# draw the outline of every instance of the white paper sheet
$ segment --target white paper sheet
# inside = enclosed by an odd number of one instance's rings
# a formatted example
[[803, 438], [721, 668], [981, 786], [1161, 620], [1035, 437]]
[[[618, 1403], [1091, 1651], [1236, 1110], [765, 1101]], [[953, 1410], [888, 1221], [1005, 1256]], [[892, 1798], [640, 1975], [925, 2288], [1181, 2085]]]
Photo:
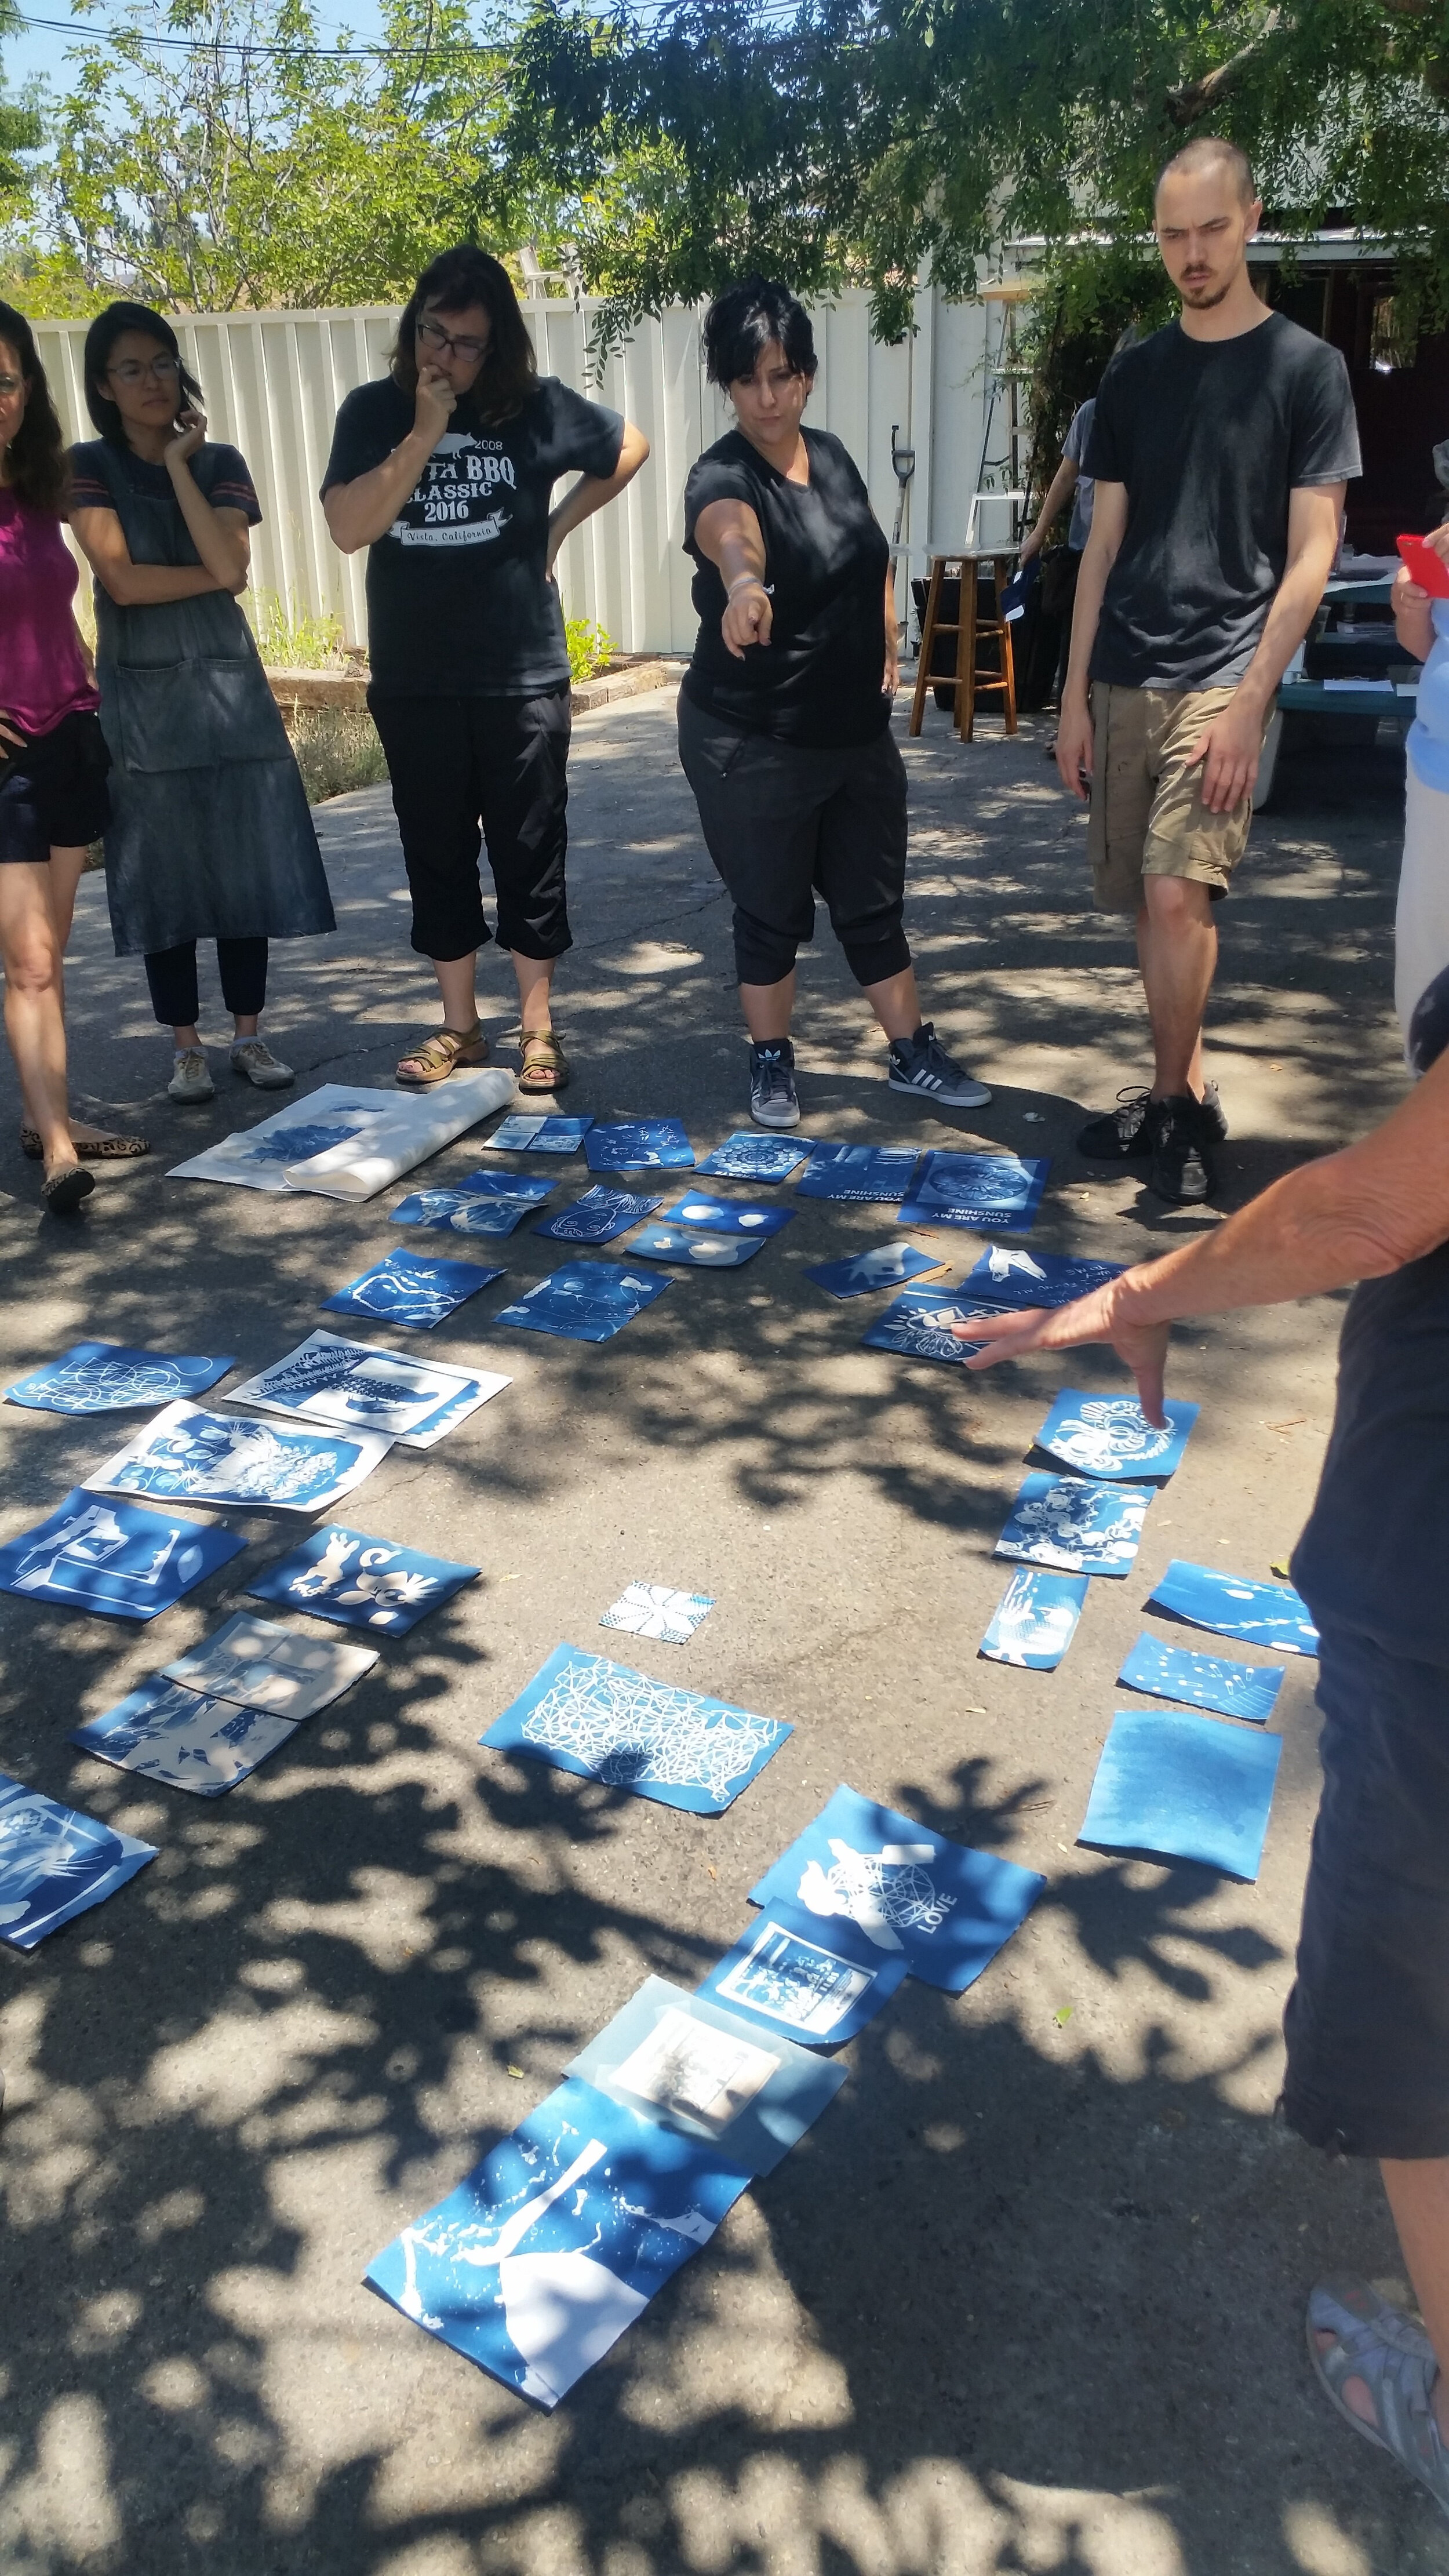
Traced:
[[[239, 1131], [171, 1170], [168, 1176], [203, 1179], [272, 1192], [300, 1192], [356, 1201], [369, 1199], [512, 1099], [513, 1075], [495, 1067], [454, 1074], [431, 1091], [420, 1093], [326, 1084], [254, 1126]], [[296, 1132], [296, 1148], [288, 1150], [288, 1138]]]

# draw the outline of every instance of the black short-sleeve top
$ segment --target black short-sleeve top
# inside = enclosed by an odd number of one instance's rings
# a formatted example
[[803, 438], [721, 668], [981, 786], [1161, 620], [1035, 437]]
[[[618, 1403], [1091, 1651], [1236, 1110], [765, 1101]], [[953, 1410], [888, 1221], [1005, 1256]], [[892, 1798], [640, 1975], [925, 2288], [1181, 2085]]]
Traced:
[[[545, 573], [552, 486], [572, 471], [606, 479], [617, 469], [625, 426], [619, 413], [584, 398], [554, 376], [539, 381], [513, 418], [490, 427], [470, 419], [461, 403], [388, 531], [369, 548], [366, 581], [373, 690], [391, 696], [535, 696], [566, 686], [570, 669], [558, 586]], [[339, 410], [321, 493], [356, 480], [384, 462], [412, 430], [414, 399], [389, 378], [352, 391]]]
[[[843, 443], [830, 432], [802, 431], [809, 464], [808, 484], [790, 482], [735, 430], [699, 457], [686, 484], [684, 547], [697, 564], [691, 597], [702, 622], [683, 689], [696, 706], [725, 725], [807, 747], [838, 748], [874, 740], [889, 725], [891, 702], [884, 689], [885, 637], [884, 583], [890, 558], [887, 540], [873, 513], [864, 482]], [[720, 633], [727, 595], [721, 573], [696, 543], [697, 520], [712, 503], [738, 499], [756, 513], [766, 547], [765, 581], [772, 596], [773, 624], [769, 645], [748, 648], [742, 662], [732, 657]]]

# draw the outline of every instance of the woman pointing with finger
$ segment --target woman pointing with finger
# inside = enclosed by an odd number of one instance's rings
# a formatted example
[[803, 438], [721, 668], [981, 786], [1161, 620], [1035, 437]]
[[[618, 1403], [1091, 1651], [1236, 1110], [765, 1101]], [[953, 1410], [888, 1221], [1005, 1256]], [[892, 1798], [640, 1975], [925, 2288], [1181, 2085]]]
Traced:
[[848, 963], [889, 1042], [889, 1085], [946, 1106], [981, 1107], [991, 1093], [954, 1062], [922, 1018], [902, 920], [907, 837], [905, 768], [889, 727], [897, 673], [897, 622], [889, 548], [854, 463], [838, 438], [802, 427], [817, 368], [809, 315], [787, 288], [755, 277], [719, 296], [704, 319], [709, 380], [728, 390], [739, 425], [698, 459], [685, 486], [685, 547], [698, 565], [693, 594], [701, 629], [679, 699], [680, 754], [712, 859], [734, 901], [735, 959], [751, 1046], [751, 1117], [764, 1127], [795, 1127], [799, 1118], [790, 1032], [797, 946], [813, 936], [815, 889], [824, 897]]
[[[413, 907], [412, 947], [433, 962], [444, 1024], [400, 1060], [397, 1080], [424, 1089], [487, 1057], [476, 1001], [477, 950], [489, 939], [477, 866], [484, 836], [497, 896], [497, 943], [511, 951], [520, 1001], [522, 1092], [557, 1092], [570, 1075], [550, 1017], [555, 961], [571, 944], [565, 889], [569, 661], [554, 562], [566, 534], [622, 492], [649, 455], [647, 440], [618, 414], [537, 373], [534, 353], [507, 269], [483, 251], [466, 245], [441, 253], [423, 273], [402, 316], [387, 380], [357, 388], [341, 406], [321, 496], [328, 526], [344, 554], [368, 547], [369, 706], [386, 754]], [[575, 469], [583, 477], [553, 509], [554, 482]]]

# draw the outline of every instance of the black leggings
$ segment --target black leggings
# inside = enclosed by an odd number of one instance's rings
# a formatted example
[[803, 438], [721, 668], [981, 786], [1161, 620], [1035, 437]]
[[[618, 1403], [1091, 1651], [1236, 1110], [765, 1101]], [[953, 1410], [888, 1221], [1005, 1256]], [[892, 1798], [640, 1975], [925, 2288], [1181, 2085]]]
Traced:
[[[174, 1028], [195, 1026], [199, 1015], [197, 943], [193, 940], [162, 951], [146, 953], [144, 962], [155, 1018], [162, 1025]], [[236, 1017], [259, 1015], [265, 1004], [269, 942], [263, 938], [217, 939], [216, 952], [224, 1007]]]

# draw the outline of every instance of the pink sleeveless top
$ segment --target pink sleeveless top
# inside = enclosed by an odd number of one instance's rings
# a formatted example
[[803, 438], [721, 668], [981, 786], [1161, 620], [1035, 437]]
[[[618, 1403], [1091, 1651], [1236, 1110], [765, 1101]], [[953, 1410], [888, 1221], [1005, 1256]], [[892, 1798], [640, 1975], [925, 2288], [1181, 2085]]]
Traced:
[[48, 733], [70, 713], [99, 707], [98, 692], [88, 679], [74, 627], [72, 607], [79, 571], [63, 540], [59, 519], [21, 503], [13, 491], [0, 485], [0, 710], [31, 737]]

